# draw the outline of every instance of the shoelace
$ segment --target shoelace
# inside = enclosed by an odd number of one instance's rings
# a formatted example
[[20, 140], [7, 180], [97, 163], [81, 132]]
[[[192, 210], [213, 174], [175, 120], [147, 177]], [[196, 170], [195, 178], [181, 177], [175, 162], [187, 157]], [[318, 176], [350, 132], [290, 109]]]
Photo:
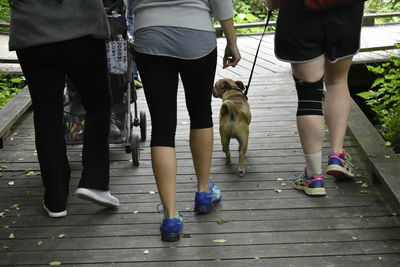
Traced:
[[345, 160], [344, 160], [346, 168], [350, 170], [351, 172], [353, 169], [353, 164], [351, 162], [351, 157], [349, 153], [345, 151], [344, 152]]

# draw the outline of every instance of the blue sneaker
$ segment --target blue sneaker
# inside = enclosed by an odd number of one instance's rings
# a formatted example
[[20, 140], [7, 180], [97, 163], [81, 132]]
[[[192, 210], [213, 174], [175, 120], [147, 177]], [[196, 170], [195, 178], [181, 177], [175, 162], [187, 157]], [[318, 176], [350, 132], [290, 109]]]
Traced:
[[324, 185], [324, 178], [323, 174], [317, 175], [309, 176], [308, 177], [306, 167], [301, 174], [294, 178], [293, 183], [293, 185], [296, 189], [304, 191], [307, 195], [325, 195], [326, 193]]
[[345, 178], [354, 178], [353, 169], [351, 162], [351, 158], [349, 154], [344, 149], [342, 153], [331, 153], [329, 154], [327, 170], [326, 169], [326, 174], [328, 174], [338, 178], [342, 177]]
[[221, 198], [222, 198], [220, 189], [216, 186], [213, 183], [209, 182], [209, 190], [208, 192], [204, 191], [197, 191], [195, 197], [195, 207], [194, 209], [197, 214], [206, 214], [210, 212], [212, 208], [216, 206], [221, 200]]
[[174, 218], [167, 217], [163, 219], [162, 223], [160, 227], [161, 235], [161, 240], [165, 242], [172, 242], [180, 240], [180, 232], [183, 227], [183, 220], [181, 214], [178, 213]]

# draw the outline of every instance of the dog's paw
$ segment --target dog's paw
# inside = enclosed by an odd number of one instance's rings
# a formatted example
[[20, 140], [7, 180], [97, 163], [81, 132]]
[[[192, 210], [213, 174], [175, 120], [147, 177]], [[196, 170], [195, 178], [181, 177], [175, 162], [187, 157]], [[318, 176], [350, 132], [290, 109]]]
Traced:
[[238, 173], [239, 176], [243, 177], [245, 175], [246, 171], [246, 169], [238, 169], [237, 173]]

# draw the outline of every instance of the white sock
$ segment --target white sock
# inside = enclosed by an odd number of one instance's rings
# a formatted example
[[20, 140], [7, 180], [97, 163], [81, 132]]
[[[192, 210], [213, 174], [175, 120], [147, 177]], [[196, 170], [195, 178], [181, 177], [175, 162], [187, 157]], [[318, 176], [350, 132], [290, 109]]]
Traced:
[[322, 159], [322, 152], [318, 152], [316, 153], [310, 154], [306, 154], [304, 155], [306, 163], [307, 169], [307, 175], [309, 176], [318, 175], [322, 173], [321, 163]]

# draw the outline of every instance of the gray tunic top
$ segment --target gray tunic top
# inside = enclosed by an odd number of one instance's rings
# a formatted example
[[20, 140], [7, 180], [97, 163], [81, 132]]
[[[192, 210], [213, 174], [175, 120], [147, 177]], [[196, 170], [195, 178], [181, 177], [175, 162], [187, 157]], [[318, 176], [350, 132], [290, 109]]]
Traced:
[[65, 0], [61, 1], [49, 0], [11, 0], [9, 50], [15, 50], [48, 43], [70, 40], [85, 36], [92, 36], [99, 39], [107, 39], [110, 34], [107, 18], [104, 9], [103, 4], [101, 0]]
[[233, 9], [232, 0], [134, 0], [135, 31], [141, 28], [152, 26], [163, 26], [182, 27], [206, 31], [214, 31], [213, 24], [211, 18], [211, 14], [218, 20], [225, 20], [233, 17]]
[[155, 26], [143, 28], [135, 32], [135, 42], [134, 47], [136, 51], [148, 54], [162, 56], [169, 56], [184, 59], [197, 59], [207, 55], [215, 49], [217, 45], [215, 32], [196, 30], [184, 28], [172, 27], [166, 27]]
[[135, 22], [135, 50], [142, 53], [161, 56], [168, 56], [185, 59], [196, 59], [204, 56], [208, 54], [216, 48], [216, 35], [211, 17], [213, 16], [218, 20], [225, 20], [233, 17], [233, 11], [232, 0], [135, 0], [134, 6]]

